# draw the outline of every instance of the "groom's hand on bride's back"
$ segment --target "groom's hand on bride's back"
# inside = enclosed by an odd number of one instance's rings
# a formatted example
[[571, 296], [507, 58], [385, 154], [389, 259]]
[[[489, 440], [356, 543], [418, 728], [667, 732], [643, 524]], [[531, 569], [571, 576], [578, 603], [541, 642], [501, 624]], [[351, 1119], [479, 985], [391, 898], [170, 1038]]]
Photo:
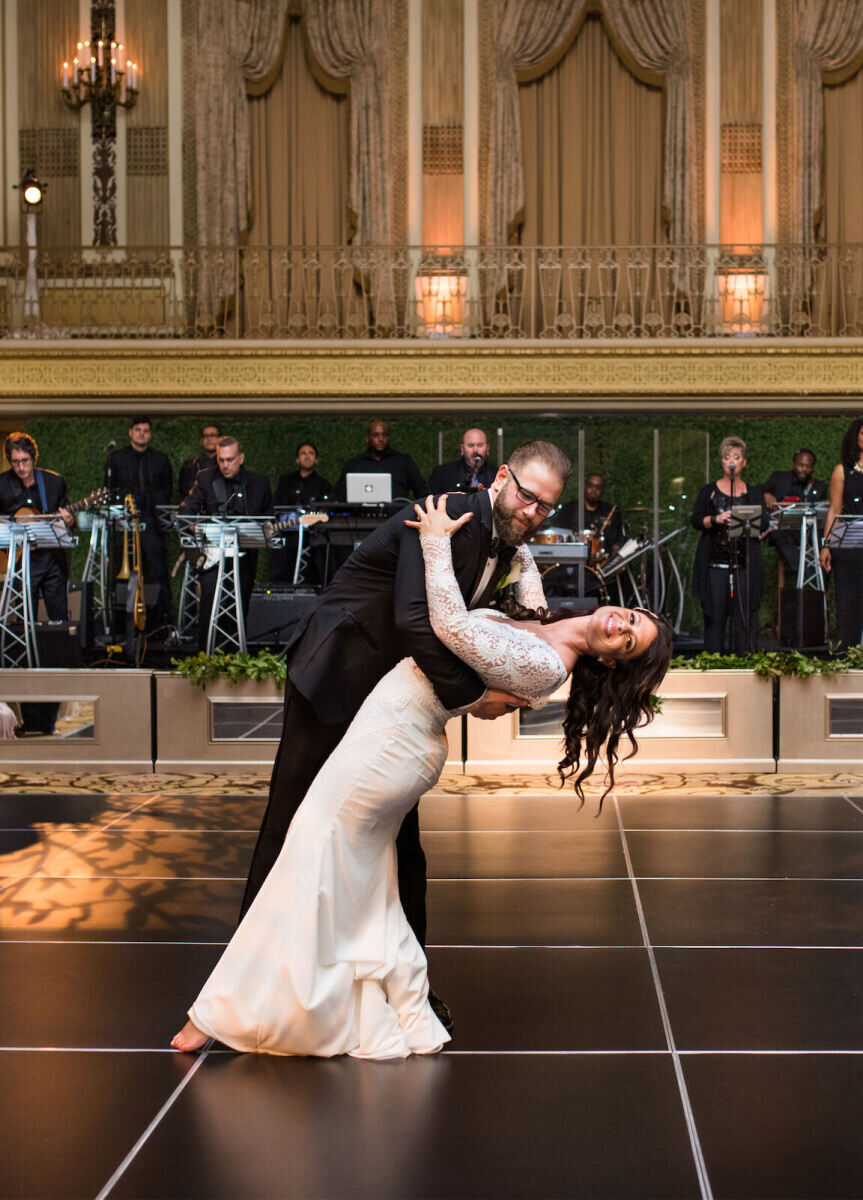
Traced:
[[471, 715], [480, 719], [489, 720], [495, 719], [526, 705], [525, 700], [510, 693], [489, 688], [484, 695], [467, 710]]

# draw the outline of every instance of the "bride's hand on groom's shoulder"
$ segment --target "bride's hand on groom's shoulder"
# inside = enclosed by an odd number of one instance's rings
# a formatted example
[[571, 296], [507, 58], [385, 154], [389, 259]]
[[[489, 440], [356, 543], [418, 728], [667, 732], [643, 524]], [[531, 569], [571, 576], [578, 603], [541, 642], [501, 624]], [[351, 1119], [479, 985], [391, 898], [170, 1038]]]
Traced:
[[424, 502], [415, 502], [414, 509], [418, 520], [405, 520], [405, 525], [411, 528], [417, 529], [420, 534], [430, 534], [438, 536], [450, 535], [472, 519], [473, 514], [469, 511], [457, 518], [450, 517], [446, 510], [446, 494], [439, 496], [436, 505], [432, 495], [427, 496]]

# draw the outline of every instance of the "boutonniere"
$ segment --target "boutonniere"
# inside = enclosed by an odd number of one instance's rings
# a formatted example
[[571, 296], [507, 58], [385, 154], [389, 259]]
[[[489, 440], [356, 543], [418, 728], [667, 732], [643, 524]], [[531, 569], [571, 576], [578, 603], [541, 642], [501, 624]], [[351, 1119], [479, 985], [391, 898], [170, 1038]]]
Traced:
[[508, 587], [517, 583], [521, 576], [522, 570], [522, 563], [517, 559], [513, 561], [507, 574], [501, 577], [496, 586], [496, 590], [499, 592], [504, 590]]

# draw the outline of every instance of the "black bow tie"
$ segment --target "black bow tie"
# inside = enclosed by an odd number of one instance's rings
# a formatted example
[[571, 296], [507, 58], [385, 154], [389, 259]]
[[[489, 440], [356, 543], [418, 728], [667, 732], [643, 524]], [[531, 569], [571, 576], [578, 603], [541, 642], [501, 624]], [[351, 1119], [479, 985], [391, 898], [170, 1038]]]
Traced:
[[510, 546], [505, 543], [498, 536], [492, 536], [488, 558], [499, 558], [502, 564], [507, 565], [512, 561], [516, 551], [516, 547]]

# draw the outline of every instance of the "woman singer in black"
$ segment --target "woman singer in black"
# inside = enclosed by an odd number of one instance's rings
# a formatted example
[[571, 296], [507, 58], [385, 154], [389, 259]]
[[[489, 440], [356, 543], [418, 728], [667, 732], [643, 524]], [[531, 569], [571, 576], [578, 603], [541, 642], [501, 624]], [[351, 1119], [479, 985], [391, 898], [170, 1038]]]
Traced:
[[746, 462], [746, 443], [738, 437], [727, 437], [720, 444], [722, 474], [719, 479], [703, 486], [696, 500], [690, 522], [702, 533], [696, 552], [693, 574], [693, 591], [701, 603], [704, 616], [704, 651], [721, 653], [725, 651], [725, 630], [728, 617], [732, 622], [732, 645], [734, 653], [743, 654], [758, 647], [758, 611], [763, 592], [763, 571], [759, 538], [749, 536], [732, 517], [731, 508], [738, 505], [762, 505], [762, 516], [753, 522], [760, 532], [763, 526], [763, 495], [760, 488], [747, 485], [742, 477]]
[[[825, 571], [832, 572], [835, 583], [837, 640], [846, 647], [863, 642], [863, 542], [858, 541], [861, 532], [856, 523], [838, 531], [843, 541], [836, 547], [823, 546], [820, 553], [820, 562]], [[824, 535], [825, 542], [837, 516], [841, 514], [863, 517], [863, 416], [853, 421], [846, 431], [841, 444], [840, 461], [833, 470], [830, 481], [829, 506]]]

